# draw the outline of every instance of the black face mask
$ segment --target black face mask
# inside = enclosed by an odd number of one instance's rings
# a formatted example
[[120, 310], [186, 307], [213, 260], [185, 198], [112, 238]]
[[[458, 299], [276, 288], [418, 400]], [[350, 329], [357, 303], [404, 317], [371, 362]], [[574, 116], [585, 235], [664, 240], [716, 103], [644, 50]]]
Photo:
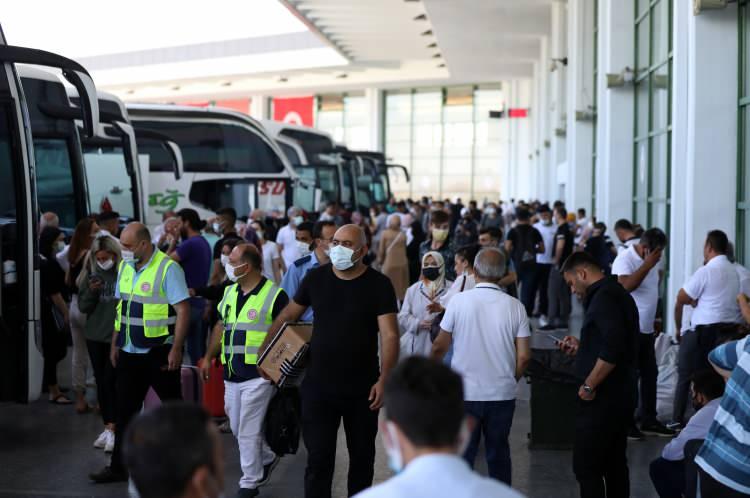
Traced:
[[440, 269], [437, 267], [428, 267], [422, 269], [422, 273], [425, 278], [431, 281], [434, 281], [438, 279], [440, 275]]

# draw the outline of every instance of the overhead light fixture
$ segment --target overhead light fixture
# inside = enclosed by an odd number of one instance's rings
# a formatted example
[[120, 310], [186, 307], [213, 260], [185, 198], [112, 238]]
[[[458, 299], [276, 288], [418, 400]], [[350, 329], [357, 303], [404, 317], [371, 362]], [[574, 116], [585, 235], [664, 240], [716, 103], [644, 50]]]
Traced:
[[232, 82], [230, 81], [225, 81], [220, 83], [220, 85], [224, 87], [228, 87], [232, 85]]
[[427, 19], [427, 18], [426, 14], [421, 14], [413, 18], [414, 21], [426, 21]]
[[135, 90], [133, 89], [128, 89], [126, 93], [130, 95], [131, 95], [135, 93]]
[[446, 64], [444, 63], [442, 63], [436, 66], [439, 68], [445, 68], [446, 66]]
[[288, 82], [288, 78], [283, 76], [280, 76], [277, 81], [277, 82], [282, 83], [284, 83]]
[[336, 75], [335, 78], [340, 79], [344, 79], [348, 78], [348, 74], [346, 73], [343, 73]]
[[422, 31], [421, 36], [431, 36], [433, 35], [433, 31], [431, 30], [427, 30], [423, 32]]
[[176, 85], [171, 88], [172, 91], [178, 91], [182, 88], [178, 85]]
[[436, 42], [434, 42], [430, 44], [425, 48], [431, 49], [432, 48], [437, 48], [438, 46]]
[[440, 58], [442, 57], [441, 53], [437, 53], [432, 56], [432, 57], [438, 59], [436, 58]]

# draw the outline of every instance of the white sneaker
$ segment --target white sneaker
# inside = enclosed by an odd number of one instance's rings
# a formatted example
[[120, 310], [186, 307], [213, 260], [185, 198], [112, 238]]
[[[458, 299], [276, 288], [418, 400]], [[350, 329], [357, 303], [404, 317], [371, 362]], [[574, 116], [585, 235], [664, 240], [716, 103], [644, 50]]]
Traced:
[[97, 449], [101, 449], [105, 448], [106, 443], [107, 439], [107, 435], [109, 431], [105, 429], [98, 437], [93, 444], [93, 447]]
[[107, 433], [106, 439], [106, 443], [104, 449], [105, 453], [112, 453], [114, 449], [115, 443], [115, 436], [114, 432], [108, 430]]
[[543, 327], [549, 324], [549, 322], [546, 316], [543, 315], [539, 317], [539, 325]]

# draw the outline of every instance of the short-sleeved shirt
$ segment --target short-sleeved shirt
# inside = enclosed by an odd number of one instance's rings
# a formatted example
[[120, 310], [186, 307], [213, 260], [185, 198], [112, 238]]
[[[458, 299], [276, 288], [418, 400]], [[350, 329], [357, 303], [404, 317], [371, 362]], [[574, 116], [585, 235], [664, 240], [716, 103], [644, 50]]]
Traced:
[[[258, 285], [245, 295], [239, 286], [237, 286], [237, 293], [236, 310], [242, 310], [247, 301], [252, 295], [256, 295], [260, 292], [267, 281], [266, 277], [262, 277]], [[250, 365], [247, 369], [250, 375], [246, 377], [240, 377], [233, 372], [228, 368], [224, 368], [224, 379], [230, 382], [242, 382], [260, 377], [256, 365]], [[277, 296], [272, 309], [272, 318], [275, 319], [289, 302], [288, 295], [282, 289]], [[223, 321], [224, 317], [219, 313], [219, 318]]]
[[544, 253], [537, 254], [536, 259], [537, 263], [542, 264], [552, 264], [554, 259], [552, 259], [555, 243], [555, 236], [557, 228], [553, 222], [548, 225], [546, 225], [541, 221], [534, 224], [534, 228], [538, 230], [544, 243], [545, 249]]
[[[647, 334], [654, 332], [654, 322], [656, 314], [659, 295], [659, 271], [658, 266], [654, 266], [649, 272], [638, 287], [630, 292], [638, 308], [639, 315], [640, 331]], [[630, 246], [628, 249], [620, 253], [616, 258], [612, 266], [612, 274], [618, 276], [623, 275], [625, 276], [634, 274], [643, 264], [644, 260], [638, 254], [634, 246]]]
[[301, 255], [299, 249], [296, 243], [296, 229], [288, 225], [286, 225], [279, 230], [276, 239], [277, 244], [283, 245], [282, 256], [288, 269]]
[[740, 280], [735, 267], [723, 254], [713, 258], [695, 272], [684, 286], [683, 289], [691, 299], [699, 301], [691, 316], [691, 327], [720, 323], [742, 323], [742, 318], [736, 298], [740, 290]]
[[[162, 284], [162, 289], [166, 295], [169, 304], [173, 306], [190, 298], [183, 269], [175, 262], [172, 264], [168, 265]], [[135, 346], [128, 340], [122, 348], [122, 350], [129, 353], [144, 354], [149, 352], [151, 348], [140, 348]], [[133, 285], [135, 288], [142, 273], [156, 254], [155, 250], [148, 262], [140, 270], [136, 269], [134, 263], [125, 263], [131, 265], [135, 270], [135, 274], [133, 278]], [[114, 297], [121, 299], [119, 284], [119, 275]], [[169, 337], [168, 342], [173, 342], [173, 338]]]
[[451, 360], [451, 367], [461, 374], [464, 382], [464, 396], [466, 401], [498, 401], [515, 399], [517, 382], [515, 377], [516, 363], [515, 338], [530, 337], [528, 317], [522, 303], [503, 292], [496, 284], [478, 283], [474, 289], [457, 294], [451, 299], [440, 325], [441, 329], [452, 335], [453, 353]]
[[307, 371], [303, 385], [303, 389], [337, 395], [358, 397], [369, 395], [369, 391], [379, 378], [380, 372], [378, 358], [378, 316], [398, 313], [396, 294], [389, 278], [369, 267], [363, 274], [352, 280], [344, 280], [337, 277], [330, 263], [308, 271], [294, 297], [294, 301], [300, 305], [312, 307], [315, 316]]
[[539, 231], [531, 225], [519, 224], [508, 232], [507, 240], [512, 241], [511, 257], [519, 270], [523, 272], [526, 268], [533, 267], [536, 263], [536, 248], [544, 241]]
[[[319, 267], [320, 265], [314, 250], [308, 255], [297, 260], [287, 270], [282, 280], [281, 285], [288, 295], [295, 296], [303, 279], [311, 269]], [[313, 308], [309, 306], [300, 318], [303, 321], [312, 322], [314, 318]]]
[[[183, 268], [188, 288], [194, 288], [204, 287], [208, 282], [212, 257], [212, 251], [207, 241], [201, 235], [196, 235], [185, 240], [176, 248], [176, 252], [180, 259], [179, 265]], [[201, 308], [205, 307], [205, 300], [199, 297], [189, 299], [192, 307]]]
[[262, 246], [263, 266], [263, 271], [262, 269], [263, 276], [272, 281], [274, 281], [273, 261], [280, 258], [280, 254], [277, 243], [270, 241], [265, 241]]
[[574, 237], [572, 231], [567, 223], [564, 223], [558, 227], [555, 233], [555, 247], [553, 251], [553, 261], [558, 248], [556, 246], [558, 241], [563, 240], [565, 243], [559, 258], [559, 265], [561, 266], [573, 251], [573, 241]]

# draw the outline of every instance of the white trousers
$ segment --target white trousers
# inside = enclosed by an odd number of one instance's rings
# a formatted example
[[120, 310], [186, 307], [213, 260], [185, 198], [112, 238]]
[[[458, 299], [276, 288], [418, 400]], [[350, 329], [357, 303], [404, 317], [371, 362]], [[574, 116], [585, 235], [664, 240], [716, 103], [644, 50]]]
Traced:
[[225, 411], [229, 419], [231, 429], [238, 441], [241, 466], [243, 475], [239, 482], [239, 488], [254, 489], [258, 487], [257, 483], [262, 479], [264, 466], [272, 462], [275, 455], [266, 442], [263, 430], [265, 416], [274, 391], [272, 384], [264, 379], [259, 378], [239, 383], [225, 381]]

